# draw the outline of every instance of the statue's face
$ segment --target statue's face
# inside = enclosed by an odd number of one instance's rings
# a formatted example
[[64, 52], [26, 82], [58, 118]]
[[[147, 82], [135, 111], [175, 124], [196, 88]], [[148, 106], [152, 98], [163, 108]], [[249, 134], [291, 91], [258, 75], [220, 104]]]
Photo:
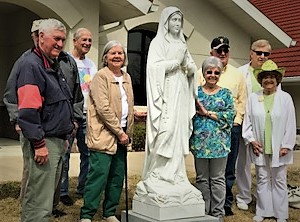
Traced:
[[168, 32], [169, 32], [173, 35], [178, 35], [182, 27], [182, 18], [180, 14], [176, 13], [172, 15], [171, 15], [169, 19], [168, 26]]

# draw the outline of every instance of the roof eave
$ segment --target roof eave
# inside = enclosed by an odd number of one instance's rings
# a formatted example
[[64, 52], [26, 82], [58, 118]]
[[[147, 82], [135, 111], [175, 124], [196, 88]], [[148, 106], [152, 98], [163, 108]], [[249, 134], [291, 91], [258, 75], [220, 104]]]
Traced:
[[297, 84], [297, 86], [300, 82], [300, 76], [294, 76], [292, 77], [284, 77], [282, 81], [283, 84], [290, 85]]
[[272, 49], [276, 49], [289, 47], [295, 43], [289, 35], [288, 35], [255, 7], [247, 0], [207, 0], [211, 3], [221, 12], [235, 24], [241, 28], [242, 30], [250, 35], [252, 41], [263, 38], [268, 40], [272, 46]]
[[274, 36], [277, 40], [281, 42], [284, 46], [289, 47], [295, 44], [295, 43], [291, 37], [281, 29], [267, 17], [260, 11], [247, 0], [231, 0], [237, 5], [246, 13], [257, 22], [267, 31]]

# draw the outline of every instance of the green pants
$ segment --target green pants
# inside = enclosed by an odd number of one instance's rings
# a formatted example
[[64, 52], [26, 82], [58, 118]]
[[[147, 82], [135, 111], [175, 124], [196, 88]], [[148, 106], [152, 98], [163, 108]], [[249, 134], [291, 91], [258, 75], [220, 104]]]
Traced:
[[92, 151], [91, 150], [89, 159], [90, 163], [90, 166], [85, 187], [83, 199], [84, 199], [84, 204], [81, 209], [80, 218], [83, 219], [92, 219], [96, 213], [99, 207], [101, 199], [102, 192], [106, 192], [105, 193], [103, 204], [103, 217], [115, 216], [116, 209], [119, 203], [122, 191], [124, 179], [125, 167], [124, 163], [126, 152], [127, 152], [123, 146], [118, 145], [117, 151], [115, 155], [111, 155], [104, 153]]
[[61, 172], [63, 158], [65, 151], [65, 141], [61, 139], [57, 138], [46, 138], [46, 145], [48, 149], [49, 155], [48, 153], [49, 160], [45, 165], [41, 165], [37, 164], [34, 160], [34, 150], [30, 147], [30, 143], [26, 143], [26, 147], [24, 146], [23, 150], [23, 154], [24, 162], [28, 171], [28, 178], [25, 185], [24, 190], [24, 196], [22, 202], [21, 222], [48, 222], [52, 214], [53, 198], [55, 189], [59, 181], [60, 176]]

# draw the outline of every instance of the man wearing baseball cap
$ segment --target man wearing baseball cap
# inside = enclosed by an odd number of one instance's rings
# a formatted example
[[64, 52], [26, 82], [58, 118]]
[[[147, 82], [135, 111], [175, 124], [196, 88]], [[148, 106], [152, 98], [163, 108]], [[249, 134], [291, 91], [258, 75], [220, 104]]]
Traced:
[[[246, 84], [244, 76], [239, 70], [228, 63], [229, 59], [230, 51], [229, 39], [224, 36], [218, 36], [212, 40], [211, 45], [211, 49], [210, 54], [220, 59], [224, 67], [221, 75], [217, 84], [221, 87], [230, 89], [232, 93], [234, 98], [235, 114], [234, 123], [231, 132], [231, 150], [228, 156], [227, 161], [225, 173], [226, 189], [225, 206], [224, 204], [225, 215], [228, 216], [233, 215], [231, 207], [232, 206], [233, 198], [232, 188], [236, 178], [235, 173], [235, 167], [238, 154], [239, 142], [241, 138], [242, 127], [241, 126], [243, 118], [245, 111], [245, 106], [247, 97], [246, 90]], [[204, 86], [205, 82], [201, 70], [198, 71], [199, 79], [199, 84]]]
[[[29, 54], [32, 49], [29, 49], [23, 53], [14, 64], [8, 79], [5, 91], [3, 100], [7, 108], [10, 118], [10, 122], [12, 122], [15, 126], [16, 131], [20, 134], [20, 129], [17, 123], [17, 116], [18, 112], [17, 103], [17, 95], [15, 89], [16, 81], [17, 83], [18, 72], [20, 68], [19, 64], [25, 56]], [[32, 24], [31, 31], [31, 37], [33, 41], [34, 45], [34, 47], [36, 47], [38, 43], [38, 36], [39, 24], [41, 23], [42, 19], [38, 19], [40, 20], [34, 20]], [[22, 199], [22, 187], [21, 190], [21, 194], [20, 198]]]
[[211, 44], [211, 49], [218, 49], [223, 46], [223, 47], [230, 48], [229, 44], [229, 40], [228, 38], [223, 36], [219, 36], [219, 37], [213, 39], [212, 43]]

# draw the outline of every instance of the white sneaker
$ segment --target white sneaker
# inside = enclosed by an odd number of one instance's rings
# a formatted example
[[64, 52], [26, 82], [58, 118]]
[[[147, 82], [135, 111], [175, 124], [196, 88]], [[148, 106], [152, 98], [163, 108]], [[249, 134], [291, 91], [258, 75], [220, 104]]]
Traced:
[[91, 219], [81, 219], [80, 222], [91, 222]]
[[257, 222], [261, 222], [265, 219], [261, 216], [257, 216], [257, 215], [253, 217], [253, 221]]
[[275, 221], [280, 222], [287, 222], [287, 220], [285, 219], [278, 219]]
[[249, 209], [247, 204], [245, 203], [237, 203], [237, 205], [238, 209], [247, 211]]
[[106, 217], [106, 222], [120, 222], [115, 216], [111, 216], [107, 218]]

